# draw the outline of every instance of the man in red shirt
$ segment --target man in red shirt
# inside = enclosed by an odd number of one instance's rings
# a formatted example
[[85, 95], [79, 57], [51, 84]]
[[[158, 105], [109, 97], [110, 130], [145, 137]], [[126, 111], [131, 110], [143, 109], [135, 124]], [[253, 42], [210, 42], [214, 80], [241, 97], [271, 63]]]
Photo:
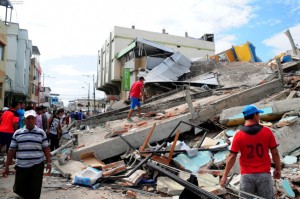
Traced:
[[139, 108], [137, 108], [138, 112], [138, 116], [141, 117], [141, 107], [140, 109], [141, 104], [139, 99], [141, 94], [143, 102], [145, 99], [145, 95], [143, 89], [144, 88], [143, 83], [145, 79], [143, 78], [145, 77], [139, 77], [139, 80], [132, 84], [129, 94], [130, 100], [131, 98], [131, 103], [130, 110], [128, 114], [127, 121], [133, 122], [132, 121], [131, 117], [136, 106]]
[[1, 117], [0, 120], [1, 121], [0, 126], [0, 153], [1, 151], [3, 146], [6, 145], [6, 152], [7, 152], [10, 146], [11, 140], [14, 133], [18, 128], [19, 124], [19, 117], [17, 111], [20, 107], [19, 103], [14, 101], [13, 101], [11, 105], [11, 108], [4, 112]]
[[269, 154], [269, 149], [271, 152], [273, 161], [275, 165], [275, 169], [273, 173], [273, 178], [278, 179], [281, 177], [280, 158], [277, 147], [278, 145], [272, 132], [270, 129], [259, 124], [259, 114], [264, 112], [253, 105], [248, 105], [243, 108], [243, 113], [245, 121], [245, 124], [243, 128], [236, 132], [231, 146], [230, 153], [228, 157], [224, 173], [220, 181], [220, 186], [225, 187], [228, 174], [235, 162], [237, 154], [241, 152], [240, 163], [241, 170], [240, 189], [240, 197], [245, 198], [254, 198], [249, 195], [244, 193], [256, 194], [255, 195], [268, 199], [274, 198], [274, 195], [272, 179], [270, 171], [271, 167], [271, 160]]

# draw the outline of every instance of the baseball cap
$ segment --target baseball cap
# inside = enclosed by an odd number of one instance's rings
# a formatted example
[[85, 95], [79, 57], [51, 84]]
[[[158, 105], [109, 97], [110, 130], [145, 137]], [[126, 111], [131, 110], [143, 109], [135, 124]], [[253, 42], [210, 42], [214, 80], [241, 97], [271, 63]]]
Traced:
[[252, 105], [248, 105], [244, 107], [242, 113], [243, 111], [244, 116], [246, 116], [256, 113], [264, 113], [264, 111], [257, 108], [256, 106]]
[[9, 109], [8, 107], [3, 107], [2, 111], [5, 111]]
[[36, 117], [37, 116], [35, 111], [33, 110], [27, 110], [29, 111], [25, 111], [24, 116], [24, 118], [28, 118], [26, 117], [30, 116]]

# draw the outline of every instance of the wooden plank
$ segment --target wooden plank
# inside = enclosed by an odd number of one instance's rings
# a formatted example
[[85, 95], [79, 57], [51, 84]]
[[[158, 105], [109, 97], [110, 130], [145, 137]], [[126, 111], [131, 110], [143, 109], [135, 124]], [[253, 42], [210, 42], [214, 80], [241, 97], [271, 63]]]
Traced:
[[151, 137], [156, 126], [156, 123], [154, 123], [151, 129], [150, 130], [150, 131], [147, 136], [143, 144], [140, 148], [140, 151], [144, 151]]
[[292, 99], [295, 95], [297, 91], [293, 90], [292, 90], [286, 99]]

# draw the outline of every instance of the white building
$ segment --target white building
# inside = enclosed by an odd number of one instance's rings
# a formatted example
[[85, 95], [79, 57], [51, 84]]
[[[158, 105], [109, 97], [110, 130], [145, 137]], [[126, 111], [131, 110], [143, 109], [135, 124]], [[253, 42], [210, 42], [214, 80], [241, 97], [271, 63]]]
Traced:
[[[138, 46], [137, 38], [140, 38], [147, 43], [147, 41], [158, 44], [162, 50], [153, 55], [154, 57], [164, 51], [164, 45], [167, 53], [168, 49], [172, 49], [173, 53], [178, 51], [185, 56], [189, 58], [204, 57], [215, 54], [215, 45], [212, 34], [203, 36], [202, 38], [198, 39], [188, 37], [186, 32], [185, 37], [170, 35], [164, 32], [159, 33], [141, 30], [120, 27], [115, 26], [108, 39], [104, 43], [102, 47], [98, 52], [97, 81], [96, 86], [97, 90], [105, 91], [108, 100], [122, 98], [126, 97], [122, 89], [122, 76], [124, 67], [124, 64], [129, 61], [119, 59], [125, 56], [132, 59], [135, 70], [145, 67], [145, 59], [142, 58], [149, 55], [142, 54], [138, 58], [135, 54], [131, 56], [131, 53], [134, 48], [139, 48], [142, 52], [144, 45]], [[136, 77], [130, 79], [136, 80]], [[130, 80], [131, 84], [134, 81]]]
[[10, 102], [13, 100], [20, 101], [24, 101], [28, 100], [29, 84], [29, 70], [31, 62], [32, 48], [32, 42], [28, 38], [28, 31], [24, 29], [19, 29], [19, 24], [15, 23], [9, 23], [7, 26], [7, 48], [6, 65], [6, 69], [7, 79], [5, 87], [5, 106], [10, 106]]
[[51, 107], [51, 93], [50, 95], [51, 90], [50, 87], [43, 87], [42, 93], [41, 91], [40, 94], [40, 105], [46, 106], [47, 107]]

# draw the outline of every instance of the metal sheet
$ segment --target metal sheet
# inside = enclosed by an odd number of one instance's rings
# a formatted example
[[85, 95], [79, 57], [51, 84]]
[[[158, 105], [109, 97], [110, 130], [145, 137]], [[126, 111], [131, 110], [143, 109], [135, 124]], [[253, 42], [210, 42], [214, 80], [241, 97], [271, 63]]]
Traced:
[[147, 40], [138, 37], [137, 39], [136, 37], [136, 42], [142, 43], [155, 48], [160, 49], [167, 52], [174, 53], [175, 51], [173, 49], [160, 44]]
[[172, 159], [179, 164], [184, 168], [187, 170], [191, 171], [192, 173], [196, 173], [200, 170], [200, 166], [201, 167], [208, 164], [213, 161], [212, 156], [213, 158], [213, 154], [211, 152], [207, 151], [199, 151], [197, 155], [193, 157], [188, 157], [188, 155], [184, 154], [180, 154], [174, 158]]
[[170, 81], [176, 81], [182, 75], [190, 71], [189, 69], [191, 65], [191, 61], [186, 57], [179, 52], [177, 52], [171, 56], [167, 58], [160, 64], [148, 73], [146, 77], [145, 78], [145, 82]]

